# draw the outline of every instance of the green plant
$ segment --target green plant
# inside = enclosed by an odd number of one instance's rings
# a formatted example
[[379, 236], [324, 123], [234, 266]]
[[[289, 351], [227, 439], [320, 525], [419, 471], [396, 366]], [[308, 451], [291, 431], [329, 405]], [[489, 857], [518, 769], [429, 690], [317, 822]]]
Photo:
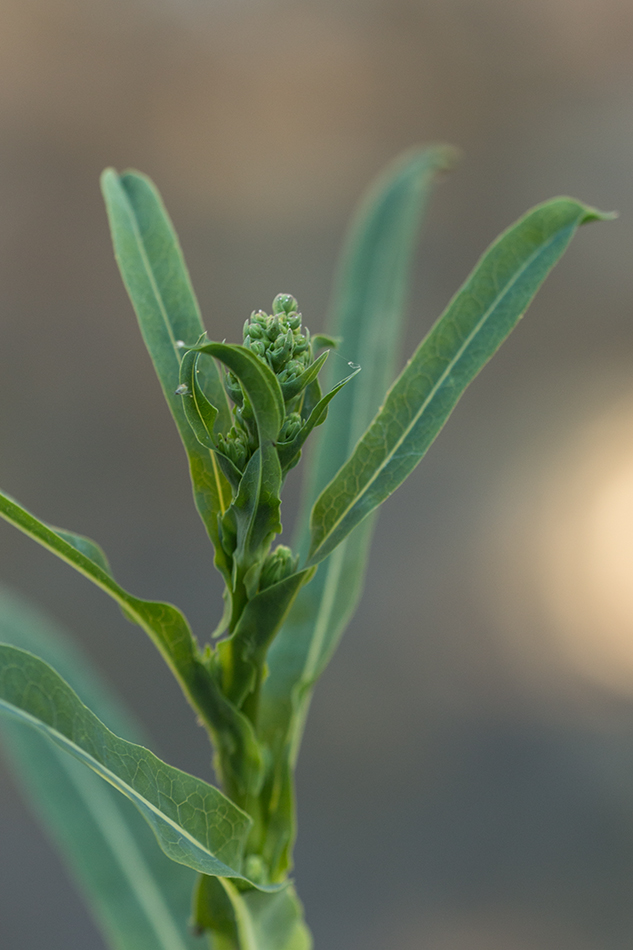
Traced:
[[[123, 950], [181, 950], [197, 946], [204, 933], [215, 950], [306, 950], [312, 943], [289, 875], [295, 830], [293, 771], [312, 692], [358, 602], [377, 508], [417, 466], [464, 390], [516, 324], [581, 223], [607, 217], [571, 199], [556, 198], [531, 210], [493, 243], [385, 395], [394, 376], [413, 249], [433, 178], [452, 163], [452, 151], [438, 147], [406, 153], [373, 187], [356, 216], [341, 259], [328, 333], [310, 338], [292, 295], [277, 295], [270, 315], [258, 310], [246, 322], [241, 346], [208, 340], [176, 237], [156, 190], [144, 175], [107, 170], [102, 180], [117, 260], [151, 357], [188, 456], [196, 505], [215, 550], [215, 564], [225, 581], [224, 614], [211, 642], [200, 646], [182, 613], [171, 605], [138, 599], [116, 584], [103, 551], [89, 539], [46, 525], [8, 496], [0, 493], [0, 515], [92, 580], [118, 602], [126, 617], [144, 629], [165, 659], [211, 739], [220, 790], [161, 761], [146, 749], [139, 730], [52, 625], [5, 593], [0, 604], [0, 707], [8, 715], [3, 729], [7, 753], [75, 869], [110, 945]], [[305, 480], [304, 507], [296, 544], [272, 546], [281, 531], [280, 496], [283, 482], [312, 433], [320, 445]], [[337, 381], [337, 362], [326, 357], [340, 339], [351, 371]], [[187, 926], [193, 889], [193, 928]]]

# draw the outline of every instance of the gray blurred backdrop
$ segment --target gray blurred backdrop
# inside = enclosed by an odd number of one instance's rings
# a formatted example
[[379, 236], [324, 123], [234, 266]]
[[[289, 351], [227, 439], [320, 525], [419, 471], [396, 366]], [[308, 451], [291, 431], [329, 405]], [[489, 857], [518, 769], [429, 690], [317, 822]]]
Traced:
[[[316, 695], [300, 763], [296, 879], [320, 950], [625, 950], [633, 940], [633, 2], [617, 0], [100, 0], [0, 0], [0, 484], [43, 518], [101, 541], [121, 582], [138, 595], [177, 602], [203, 638], [219, 616], [219, 592], [206, 539], [192, 507], [185, 462], [115, 267], [97, 181], [104, 165], [140, 167], [157, 181], [180, 234], [211, 337], [238, 340], [244, 318], [284, 290], [296, 294], [310, 330], [322, 330], [333, 266], [348, 215], [369, 179], [399, 150], [414, 143], [446, 140], [464, 149], [464, 163], [438, 189], [417, 260], [407, 347], [415, 346], [491, 239], [529, 206], [562, 192], [622, 215], [617, 222], [583, 229], [512, 338], [472, 386], [423, 464], [382, 511], [365, 599]], [[147, 639], [97, 589], [7, 526], [0, 526], [1, 579], [64, 622], [152, 731], [158, 750], [174, 764], [211, 778], [206, 741]], [[104, 944], [6, 771], [0, 771], [0, 948], [102, 950]], [[299, 481], [293, 476], [284, 512], [290, 525]]]

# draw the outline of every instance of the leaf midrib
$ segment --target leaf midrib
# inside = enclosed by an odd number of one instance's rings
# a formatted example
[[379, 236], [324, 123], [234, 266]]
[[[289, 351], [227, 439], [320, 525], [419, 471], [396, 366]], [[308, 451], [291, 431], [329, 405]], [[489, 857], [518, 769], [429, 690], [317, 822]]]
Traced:
[[[19, 718], [25, 720], [39, 732], [45, 731], [54, 741], [70, 750], [89, 767], [130, 799], [140, 801], [178, 834], [199, 850], [213, 858], [228, 873], [223, 876], [243, 879], [241, 875], [236, 872], [217, 857], [188, 831], [168, 816], [140, 793], [136, 792], [130, 785], [83, 749], [59, 731], [16, 705], [0, 697], [0, 707], [6, 710], [10, 714], [14, 715], [17, 709]], [[90, 763], [94, 762], [98, 768]]]
[[393, 458], [445, 381], [447, 377], [461, 358], [465, 350], [480, 331], [493, 312], [520, 278], [531, 265], [559, 236], [563, 228], [557, 231], [551, 238], [534, 252], [497, 297], [464, 341], [435, 384], [410, 423], [360, 492], [356, 494], [351, 502], [345, 509], [322, 540], [309, 559], [308, 563], [313, 562], [314, 558], [324, 545], [374, 483]]
[[77, 773], [69, 767], [69, 761], [65, 753], [52, 749], [59, 765], [64, 771], [100, 830], [109, 849], [136, 898], [157, 938], [165, 950], [188, 950], [178, 931], [178, 926], [168, 905], [162, 897], [159, 886], [151, 870], [118, 808], [104, 793], [102, 788], [95, 786], [88, 789]]
[[[151, 286], [158, 304], [159, 310], [172, 345], [173, 351], [177, 361], [179, 364], [178, 350], [165, 305], [151, 266], [149, 260], [133, 206], [120, 177], [119, 182], [129, 209], [132, 226], [132, 230], [137, 240], [139, 248], [139, 253], [145, 268]], [[202, 322], [198, 320], [201, 332], [202, 332]]]
[[[163, 298], [150, 263], [134, 209], [123, 184], [119, 178], [120, 185], [129, 209], [132, 230], [137, 242], [140, 256], [157, 303], [159, 311], [169, 337], [177, 364], [180, 364], [179, 352]], [[215, 456], [211, 451], [207, 450], [211, 462], [217, 489], [220, 505], [223, 515], [226, 509], [219, 477], [219, 473]], [[205, 332], [194, 299], [194, 312], [200, 333]], [[205, 453], [197, 453], [203, 456]]]
[[[0, 515], [25, 533], [33, 536], [46, 548], [69, 564], [111, 596], [134, 615], [136, 622], [153, 638], [161, 636], [155, 628], [149, 625], [142, 611], [137, 608], [139, 604], [150, 607], [155, 606], [172, 606], [152, 601], [145, 601], [129, 594], [108, 574], [95, 562], [72, 545], [62, 537], [51, 527], [42, 522], [4, 493], [0, 491], [0, 501], [4, 500], [26, 516], [26, 520], [35, 522], [35, 531], [32, 525], [28, 527], [20, 517], [11, 517], [7, 512], [0, 509]], [[162, 650], [171, 665], [175, 663], [174, 658], [162, 644]], [[55, 538], [55, 544], [47, 537], [49, 533]], [[189, 631], [192, 641], [194, 636]]]

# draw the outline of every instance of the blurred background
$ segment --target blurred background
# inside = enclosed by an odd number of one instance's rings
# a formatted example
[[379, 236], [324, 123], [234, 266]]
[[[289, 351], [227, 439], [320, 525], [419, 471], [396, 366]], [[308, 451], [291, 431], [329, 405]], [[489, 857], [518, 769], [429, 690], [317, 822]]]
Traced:
[[[204, 533], [191, 504], [186, 464], [113, 260], [97, 179], [104, 165], [140, 167], [158, 183], [178, 229], [211, 337], [238, 340], [244, 319], [282, 290], [296, 294], [310, 330], [323, 329], [333, 267], [348, 216], [372, 176], [404, 146], [444, 140], [463, 149], [464, 162], [437, 190], [416, 264], [407, 351], [415, 346], [490, 241], [529, 206], [561, 192], [622, 215], [616, 222], [583, 229], [510, 340], [469, 391], [421, 467], [383, 508], [364, 601], [317, 693], [300, 762], [296, 877], [318, 950], [621, 950], [633, 942], [633, 58], [633, 3], [623, 0], [356, 0], [0, 0], [0, 484], [41, 517], [101, 541], [122, 584], [141, 596], [171, 600], [184, 609], [202, 639], [219, 617], [219, 591]], [[210, 778], [206, 741], [147, 639], [95, 588], [8, 526], [0, 526], [1, 578], [67, 626], [155, 735], [157, 748], [172, 763]], [[98, 933], [7, 772], [0, 769], [0, 947], [104, 950]], [[284, 513], [291, 525], [299, 480], [294, 475]]]

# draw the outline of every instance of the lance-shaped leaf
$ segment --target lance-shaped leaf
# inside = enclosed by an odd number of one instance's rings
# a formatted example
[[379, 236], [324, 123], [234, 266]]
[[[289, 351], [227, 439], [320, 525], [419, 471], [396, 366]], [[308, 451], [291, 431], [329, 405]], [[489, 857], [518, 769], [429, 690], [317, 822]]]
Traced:
[[233, 751], [232, 759], [240, 760], [239, 775], [252, 777], [248, 780], [257, 785], [261, 768], [260, 754], [250, 724], [227, 703], [205, 666], [187, 621], [180, 611], [170, 604], [143, 600], [132, 596], [118, 585], [106, 568], [107, 562], [100, 548], [88, 539], [58, 531], [35, 517], [7, 495], [0, 493], [0, 516], [68, 563], [106, 592], [120, 605], [128, 619], [140, 625], [148, 634], [161, 653], [179, 682], [186, 696], [216, 740], [220, 731], [224, 743], [229, 745]]
[[232, 637], [219, 643], [217, 648], [223, 674], [223, 691], [236, 706], [241, 707], [247, 696], [258, 688], [269, 646], [284, 620], [299, 590], [311, 577], [313, 570], [307, 569], [293, 574], [258, 593], [246, 604]]
[[[168, 859], [160, 850], [151, 829], [139, 811], [115, 789], [36, 730], [3, 716], [0, 725], [1, 749], [40, 819], [51, 833], [94, 914], [108, 946], [116, 950], [194, 950], [199, 946], [188, 927], [195, 872]], [[12, 594], [0, 589], [0, 641], [36, 653], [57, 669], [110, 729], [130, 740], [147, 745], [140, 728], [118, 696], [114, 696], [76, 646], [51, 621]]]
[[7, 494], [0, 492], [0, 516], [76, 569], [111, 596], [125, 612], [126, 616], [143, 627], [160, 651], [175, 675], [182, 679], [190, 663], [197, 654], [197, 646], [186, 619], [174, 606], [165, 603], [142, 600], [131, 595], [118, 585], [107, 568], [107, 562], [98, 545], [88, 539], [55, 528], [38, 519]]
[[[352, 222], [341, 257], [330, 313], [329, 329], [347, 358], [362, 366], [362, 373], [333, 401], [326, 421], [316, 434], [312, 448], [312, 464], [306, 494], [300, 546], [307, 549], [307, 512], [320, 491], [350, 455], [357, 441], [378, 409], [394, 376], [404, 317], [411, 262], [422, 219], [436, 174], [454, 164], [455, 151], [442, 146], [407, 152], [393, 163], [370, 189]], [[267, 780], [269, 796], [267, 859], [272, 867], [282, 869], [288, 866], [288, 853], [294, 834], [294, 798], [292, 772], [314, 682], [328, 661], [355, 609], [361, 593], [375, 517], [368, 517], [319, 568], [313, 581], [300, 590], [287, 620], [268, 653], [269, 674], [262, 687], [259, 727], [260, 736], [274, 749], [277, 765]], [[332, 386], [337, 361], [331, 359], [324, 373]]]
[[212, 342], [193, 347], [194, 352], [207, 354], [220, 360], [237, 376], [252, 405], [261, 444], [275, 441], [284, 418], [284, 400], [278, 380], [270, 368], [247, 348], [239, 345]]
[[[224, 520], [223, 527], [233, 515], [237, 542], [234, 558], [239, 567], [241, 580], [246, 584], [249, 597], [253, 596], [258, 584], [261, 562], [275, 534], [280, 533], [282, 527], [279, 516], [280, 506], [281, 469], [274, 445], [270, 442], [257, 449], [249, 461], [242, 477], [236, 497]], [[252, 569], [251, 575], [245, 576]]]
[[[102, 190], [109, 218], [116, 259], [125, 285], [135, 310], [143, 337], [189, 458], [196, 505], [218, 553], [218, 567], [226, 574], [217, 537], [217, 515], [224, 513], [230, 501], [230, 489], [218, 467], [213, 454], [199, 444], [186, 418], [183, 403], [178, 393], [180, 361], [185, 346], [193, 346], [205, 331], [176, 233], [156, 188], [146, 176], [130, 171], [120, 175], [112, 168], [102, 174]], [[231, 424], [230, 410], [217, 367], [210, 359], [201, 370], [201, 384], [219, 413], [219, 429], [226, 432]]]
[[287, 381], [280, 384], [283, 395], [286, 402], [293, 398], [303, 391], [318, 375], [325, 363], [328, 357], [328, 351], [326, 351], [310, 364], [303, 372], [293, 379]]
[[244, 846], [251, 826], [251, 819], [217, 789], [205, 782], [163, 762], [147, 749], [116, 736], [83, 704], [77, 695], [48, 664], [26, 651], [7, 645], [0, 645], [0, 711], [30, 725], [91, 769], [129, 799], [137, 808], [151, 827], [161, 848], [170, 859], [205, 874], [242, 878], [241, 867]]
[[258, 583], [258, 566], [272, 537], [282, 529], [279, 517], [281, 482], [281, 469], [274, 443], [279, 433], [284, 417], [284, 401], [278, 381], [271, 369], [251, 351], [242, 346], [219, 343], [209, 343], [195, 347], [194, 351], [215, 357], [225, 364], [238, 378], [248, 398], [256, 423], [259, 446], [248, 463], [232, 506], [223, 520], [223, 531], [235, 532], [238, 545], [233, 556], [238, 568], [238, 574], [233, 579], [234, 598], [231, 625], [232, 630], [244, 606], [244, 598], [253, 596]]
[[[346, 460], [381, 404], [387, 389], [395, 377], [401, 346], [414, 252], [432, 189], [439, 175], [454, 166], [457, 154], [455, 149], [441, 144], [422, 149], [409, 150], [392, 162], [369, 188], [352, 219], [339, 259], [328, 319], [328, 331], [338, 342], [337, 353], [355, 366], [360, 365], [363, 372], [332, 402], [327, 421], [313, 443], [313, 462], [308, 475], [301, 542], [301, 548], [308, 550], [308, 514], [317, 496]], [[324, 370], [324, 389], [335, 386], [340, 361], [332, 356]]]
[[357, 367], [354, 371], [342, 380], [329, 392], [317, 402], [295, 438], [287, 442], [277, 442], [277, 450], [283, 475], [296, 463], [298, 454], [309, 435], [315, 427], [322, 424], [327, 416], [328, 408], [331, 401], [350, 380], [360, 372], [361, 367]]
[[198, 884], [194, 909], [195, 918], [200, 929], [209, 932], [213, 939], [213, 947], [219, 950], [312, 950], [312, 939], [303, 919], [303, 910], [292, 884], [272, 895], [255, 890], [241, 891], [226, 879], [203, 877]]
[[579, 225], [604, 218], [602, 214], [570, 198], [556, 198], [531, 210], [493, 243], [412, 358], [387, 395], [385, 403], [349, 459], [317, 499], [311, 517], [311, 544], [308, 563], [315, 564], [327, 557], [357, 524], [383, 502], [415, 468], [444, 424], [465, 389], [498, 348], [522, 316], [546, 276], [564, 252]]

